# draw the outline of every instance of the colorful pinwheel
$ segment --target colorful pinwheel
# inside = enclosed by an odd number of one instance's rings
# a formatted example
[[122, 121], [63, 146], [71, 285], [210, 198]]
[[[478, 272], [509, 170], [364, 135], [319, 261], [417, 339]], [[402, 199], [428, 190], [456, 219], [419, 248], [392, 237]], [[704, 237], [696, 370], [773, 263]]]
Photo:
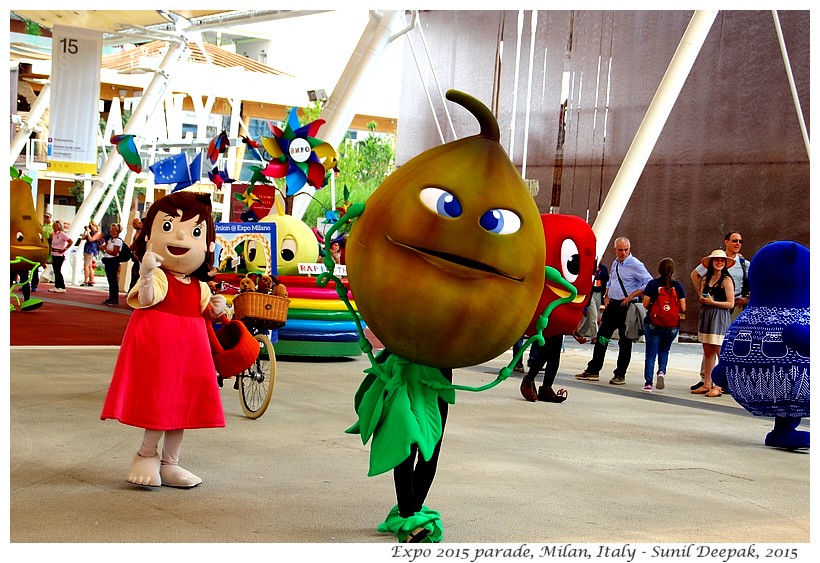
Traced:
[[236, 193], [234, 194], [234, 198], [239, 201], [243, 203], [243, 210], [247, 210], [256, 202], [261, 201], [258, 197], [252, 193], [254, 185], [250, 185], [242, 194]]
[[210, 141], [207, 152], [207, 156], [211, 164], [215, 164], [218, 159], [220, 154], [226, 154], [230, 146], [230, 142], [226, 132], [224, 130]]
[[134, 140], [134, 135], [130, 134], [121, 134], [119, 135], [114, 135], [110, 138], [110, 142], [116, 146], [117, 150], [124, 160], [129, 169], [136, 173], [140, 173], [142, 169], [142, 161]]
[[261, 167], [257, 166], [251, 166], [248, 168], [252, 171], [251, 177], [249, 181], [251, 186], [252, 186], [258, 183], [261, 184], [272, 184], [272, 182], [269, 178], [269, 175], [266, 175]]
[[326, 121], [320, 119], [300, 127], [297, 117], [297, 108], [293, 108], [290, 113], [284, 131], [272, 125], [273, 138], [262, 138], [262, 145], [273, 158], [261, 172], [263, 175], [274, 178], [285, 178], [287, 196], [295, 195], [306, 183], [319, 190], [324, 185], [326, 170], [336, 165], [336, 151], [327, 143], [315, 137], [318, 130]]
[[256, 160], [263, 161], [263, 158], [259, 150], [260, 146], [259, 143], [248, 137], [242, 136], [241, 138], [252, 158]]
[[230, 178], [226, 168], [220, 171], [216, 166], [208, 173], [209, 180], [216, 185], [217, 189], [220, 189], [223, 184], [227, 183], [231, 183], [235, 182], [235, 179]]
[[352, 204], [350, 200], [350, 191], [346, 184], [343, 187], [343, 203], [335, 208], [337, 215], [337, 220], [342, 217], [346, 215]]

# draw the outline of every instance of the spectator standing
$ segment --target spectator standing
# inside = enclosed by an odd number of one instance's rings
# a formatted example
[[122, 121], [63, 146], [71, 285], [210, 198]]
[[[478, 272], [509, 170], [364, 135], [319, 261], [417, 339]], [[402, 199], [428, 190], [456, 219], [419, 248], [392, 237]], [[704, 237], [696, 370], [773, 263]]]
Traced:
[[[668, 362], [668, 357], [671, 346], [679, 332], [680, 316], [686, 309], [685, 291], [681, 283], [673, 279], [675, 268], [675, 262], [668, 257], [661, 260], [658, 266], [659, 277], [655, 278], [648, 283], [643, 292], [643, 304], [648, 313], [644, 327], [645, 349], [645, 362], [644, 369], [645, 385], [643, 390], [649, 392], [653, 391], [653, 378], [657, 375], [656, 388], [660, 390], [664, 388]], [[658, 370], [655, 375], [655, 363], [657, 357]], [[657, 314], [653, 306], [658, 308]]]
[[[53, 234], [53, 226], [51, 213], [47, 212], [44, 215], [43, 228], [43, 232], [49, 248], [49, 254], [46, 260], [46, 264], [51, 264], [52, 260], [51, 251], [51, 245]], [[36, 293], [39, 283], [39, 266], [34, 272], [31, 283], [31, 291]]]
[[600, 313], [603, 301], [603, 297], [606, 286], [609, 280], [609, 273], [607, 267], [600, 261], [596, 270], [590, 300], [587, 307], [587, 312], [578, 331], [580, 334], [589, 339], [594, 343], [597, 338], [598, 330], [601, 324]]
[[66, 253], [70, 251], [73, 242], [64, 231], [63, 224], [59, 221], [55, 221], [53, 227], [53, 233], [51, 241], [52, 260], [52, 264], [54, 275], [54, 287], [48, 291], [58, 293], [66, 293], [65, 282], [61, 271], [65, 258]]
[[[129, 289], [133, 289], [138, 281], [139, 277], [140, 262], [138, 260], [135, 254], [132, 253], [131, 275]], [[136, 241], [137, 237], [140, 233], [142, 229], [142, 222], [140, 218], [136, 217], [132, 221], [132, 227], [133, 235], [131, 239], [132, 241]]]
[[83, 259], [84, 279], [83, 286], [94, 286], [94, 274], [96, 258], [99, 251], [100, 241], [102, 241], [102, 233], [95, 222], [91, 221], [85, 228], [83, 232], [82, 238], [85, 242], [83, 249]]
[[731, 323], [730, 311], [734, 305], [734, 283], [728, 271], [735, 261], [727, 256], [724, 250], [715, 250], [710, 255], [703, 258], [701, 263], [707, 270], [706, 276], [701, 280], [699, 301], [701, 306], [698, 322], [698, 340], [703, 345], [704, 380], [703, 385], [691, 390], [692, 394], [704, 394], [709, 397], [720, 397], [723, 390], [712, 382], [711, 373], [717, 362], [724, 337]]
[[[742, 233], [735, 231], [729, 231], [724, 236], [725, 252], [727, 259], [734, 261], [731, 266], [727, 266], [727, 270], [733, 281], [735, 294], [735, 305], [730, 311], [730, 320], [734, 321], [745, 308], [749, 301], [748, 269], [749, 263], [740, 252], [743, 242]], [[698, 293], [703, 278], [707, 272], [707, 268], [700, 263], [690, 272], [690, 278], [693, 286]], [[690, 387], [691, 391], [703, 385], [705, 377], [705, 367], [702, 362], [700, 369], [701, 380]]]
[[110, 236], [103, 248], [105, 252], [103, 259], [104, 266], [109, 289], [109, 297], [101, 303], [112, 307], [118, 305], [119, 290], [118, 281], [119, 266], [120, 264], [117, 258], [124, 242], [119, 238], [120, 226], [116, 223], [112, 223], [109, 227]]
[[582, 380], [597, 381], [604, 362], [609, 340], [617, 329], [619, 332], [619, 351], [617, 364], [609, 383], [615, 385], [625, 385], [625, 375], [631, 360], [632, 342], [625, 336], [627, 311], [631, 303], [636, 301], [643, 295], [643, 290], [652, 278], [643, 263], [631, 254], [631, 242], [625, 237], [617, 237], [614, 243], [614, 250], [616, 257], [610, 269], [610, 278], [606, 286], [603, 299], [604, 309], [597, 339], [594, 344], [593, 356], [583, 372], [576, 375], [576, 379]]

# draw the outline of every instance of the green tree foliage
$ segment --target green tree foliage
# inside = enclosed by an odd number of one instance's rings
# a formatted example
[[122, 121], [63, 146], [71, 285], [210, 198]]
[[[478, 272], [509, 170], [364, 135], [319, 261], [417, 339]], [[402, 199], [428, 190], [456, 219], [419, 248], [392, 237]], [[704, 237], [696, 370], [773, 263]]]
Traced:
[[[323, 109], [324, 101], [315, 100], [309, 103], [308, 107], [302, 109], [303, 116], [300, 120], [300, 124], [304, 125], [318, 119]], [[290, 109], [288, 109], [289, 114]]]
[[[393, 170], [395, 163], [395, 138], [391, 135], [384, 136], [371, 134], [361, 140], [354, 140], [346, 137], [338, 150], [340, 157], [337, 167], [339, 172], [335, 179], [335, 193], [336, 201], [331, 203], [331, 191], [329, 181], [326, 186], [314, 194], [315, 199], [308, 207], [302, 220], [311, 227], [315, 227], [319, 218], [324, 219], [326, 211], [345, 205], [344, 194], [346, 187], [350, 194], [348, 203], [363, 203], [387, 177]], [[375, 129], [376, 123], [372, 122], [367, 125], [372, 134]]]

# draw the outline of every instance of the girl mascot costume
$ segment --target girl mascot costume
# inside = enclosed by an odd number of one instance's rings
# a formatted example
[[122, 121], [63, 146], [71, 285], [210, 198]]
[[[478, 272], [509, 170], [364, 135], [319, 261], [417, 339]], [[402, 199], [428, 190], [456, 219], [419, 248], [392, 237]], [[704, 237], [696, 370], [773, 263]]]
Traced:
[[[129, 468], [126, 480], [133, 484], [152, 487], [163, 485], [180, 488], [191, 488], [200, 484], [202, 479], [177, 465], [184, 429], [223, 427], [225, 422], [206, 324], [226, 311], [225, 296], [212, 296], [208, 287], [215, 243], [215, 233], [210, 196], [181, 191], [162, 197], [152, 205], [144, 221], [144, 227], [134, 242], [134, 253], [141, 262], [139, 281], [128, 294], [127, 302], [134, 309], [125, 332], [112, 379], [101, 414], [101, 419], [113, 419], [145, 430], [142, 443]], [[161, 458], [158, 452], [158, 443], [164, 435]]]

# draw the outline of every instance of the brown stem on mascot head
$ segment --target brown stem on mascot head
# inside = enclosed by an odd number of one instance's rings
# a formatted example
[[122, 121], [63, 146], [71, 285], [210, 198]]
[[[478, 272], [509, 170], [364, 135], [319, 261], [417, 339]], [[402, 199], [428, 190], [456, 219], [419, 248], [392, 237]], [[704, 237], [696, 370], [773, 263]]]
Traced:
[[479, 136], [485, 137], [496, 142], [500, 142], [500, 130], [496, 118], [488, 108], [480, 101], [474, 97], [457, 90], [451, 89], [446, 92], [446, 98], [460, 105], [472, 113], [477, 120], [480, 126], [480, 131]]

